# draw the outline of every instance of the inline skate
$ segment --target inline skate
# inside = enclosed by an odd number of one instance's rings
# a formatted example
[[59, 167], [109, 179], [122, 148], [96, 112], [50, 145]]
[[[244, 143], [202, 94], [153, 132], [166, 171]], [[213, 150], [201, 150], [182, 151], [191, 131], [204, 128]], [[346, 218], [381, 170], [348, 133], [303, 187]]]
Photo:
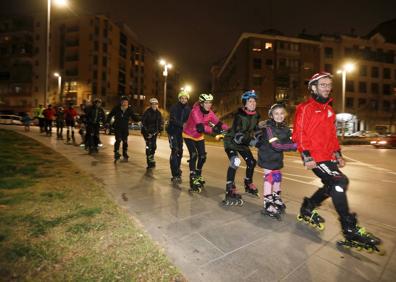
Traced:
[[114, 152], [114, 163], [116, 163], [120, 160], [121, 154], [120, 156], [119, 152]]
[[193, 173], [190, 173], [190, 187], [189, 192], [193, 192], [200, 193], [202, 191], [202, 187], [201, 183], [198, 178], [194, 171]]
[[286, 206], [280, 196], [281, 192], [282, 191], [277, 191], [279, 192], [274, 192], [272, 193], [273, 201], [274, 203], [281, 213], [285, 213], [286, 207]]
[[304, 198], [303, 204], [302, 205], [300, 209], [300, 213], [296, 216], [298, 221], [303, 221], [308, 224], [308, 223], [313, 227], [321, 231], [325, 228], [324, 222], [325, 222], [324, 218], [320, 216], [315, 208], [314, 204], [308, 198]]
[[236, 188], [234, 183], [227, 183], [226, 188], [226, 193], [225, 198], [222, 202], [224, 206], [241, 206], [245, 203], [244, 202], [240, 194], [237, 193]]
[[264, 207], [261, 211], [262, 214], [273, 218], [276, 218], [277, 220], [281, 220], [281, 211], [275, 203], [272, 195], [268, 195], [264, 197]]
[[259, 194], [259, 192], [256, 186], [252, 181], [253, 180], [249, 179], [245, 178], [244, 182], [245, 188], [245, 192], [246, 192], [258, 198], [260, 197]]
[[374, 252], [374, 251], [380, 255], [384, 255], [386, 251], [379, 249], [378, 245], [382, 244], [381, 243], [381, 239], [368, 232], [362, 227], [357, 224], [356, 214], [351, 214], [341, 219], [341, 223], [344, 237], [344, 240], [337, 241], [337, 245], [347, 248], [355, 248], [359, 251], [363, 249], [370, 253]]

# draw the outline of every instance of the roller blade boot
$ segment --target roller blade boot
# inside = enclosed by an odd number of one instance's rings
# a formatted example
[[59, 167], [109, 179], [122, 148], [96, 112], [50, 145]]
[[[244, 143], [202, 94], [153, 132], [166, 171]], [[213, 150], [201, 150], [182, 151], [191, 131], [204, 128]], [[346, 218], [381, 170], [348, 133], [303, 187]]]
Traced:
[[237, 193], [235, 185], [233, 183], [231, 184], [227, 184], [226, 189], [225, 199], [221, 203], [225, 206], [241, 206], [245, 203], [244, 202], [241, 195]]
[[244, 182], [245, 188], [245, 192], [257, 198], [259, 198], [260, 197], [259, 192], [255, 184], [250, 180], [245, 178]]
[[119, 152], [115, 152], [114, 155], [114, 162], [115, 164], [120, 160], [121, 154], [120, 156]]
[[128, 162], [129, 158], [129, 155], [125, 152], [123, 152], [123, 157], [122, 162]]
[[151, 169], [156, 167], [156, 163], [154, 159], [154, 155], [148, 155], [147, 158], [147, 165], [146, 169]]
[[346, 248], [354, 248], [359, 251], [363, 249], [370, 253], [374, 252], [380, 255], [384, 255], [386, 252], [378, 247], [381, 243], [381, 239], [368, 232], [362, 227], [357, 224], [356, 214], [351, 214], [342, 219], [341, 218], [341, 223], [343, 232], [344, 240], [337, 241], [337, 245]]
[[196, 193], [201, 193], [202, 189], [202, 186], [198, 178], [195, 174], [190, 174], [190, 187], [189, 192]]
[[281, 211], [277, 206], [274, 201], [274, 199], [272, 195], [268, 195], [264, 197], [264, 207], [261, 211], [261, 214], [277, 219], [277, 220], [281, 220], [281, 216], [282, 212]]
[[303, 204], [302, 205], [300, 209], [300, 213], [296, 216], [298, 221], [303, 221], [307, 224], [309, 224], [320, 231], [324, 230], [325, 227], [324, 222], [325, 222], [324, 218], [320, 216], [315, 208], [314, 203], [313, 205], [309, 198], [304, 198]]
[[272, 197], [273, 197], [273, 201], [276, 206], [281, 213], [285, 213], [286, 207], [286, 206], [280, 196], [281, 192], [280, 191], [278, 192], [273, 192]]
[[175, 176], [171, 178], [172, 183], [176, 185], [179, 184], [183, 183], [182, 182], [181, 176]]
[[203, 188], [205, 183], [206, 183], [201, 174], [203, 172], [200, 170], [196, 170], [196, 175], [199, 182], [201, 186], [201, 188]]

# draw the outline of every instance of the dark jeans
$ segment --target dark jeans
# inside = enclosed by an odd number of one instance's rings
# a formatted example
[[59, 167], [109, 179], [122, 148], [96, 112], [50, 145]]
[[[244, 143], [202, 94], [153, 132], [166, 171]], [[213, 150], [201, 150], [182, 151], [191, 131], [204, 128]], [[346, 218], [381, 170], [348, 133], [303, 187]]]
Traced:
[[46, 135], [51, 135], [52, 133], [52, 125], [53, 121], [51, 120], [49, 120], [45, 119], [45, 129]]
[[115, 154], [116, 152], [118, 153], [120, 146], [121, 141], [122, 143], [122, 153], [124, 157], [128, 157], [127, 153], [128, 149], [128, 140], [129, 130], [128, 128], [124, 129], [120, 129], [116, 128], [115, 131], [115, 138], [116, 140], [114, 144], [114, 150]]
[[146, 152], [147, 164], [154, 163], [155, 163], [154, 157], [157, 146], [156, 142], [157, 140], [157, 134], [155, 134], [150, 136], [146, 134], [144, 137], [146, 144]]
[[180, 168], [181, 164], [181, 160], [183, 155], [183, 141], [182, 134], [173, 134], [175, 135], [170, 135], [168, 136], [170, 148], [171, 150], [170, 161], [170, 165], [172, 176], [173, 177], [180, 176], [181, 172]]
[[56, 123], [57, 133], [57, 137], [61, 138], [63, 137], [63, 133], [64, 121], [60, 121], [62, 120], [58, 121], [57, 119]]
[[99, 131], [100, 125], [98, 124], [87, 124], [86, 135], [86, 146], [89, 148], [97, 149], [98, 148], [99, 140]]
[[41, 134], [43, 132], [45, 132], [45, 118], [38, 118], [40, 130]]

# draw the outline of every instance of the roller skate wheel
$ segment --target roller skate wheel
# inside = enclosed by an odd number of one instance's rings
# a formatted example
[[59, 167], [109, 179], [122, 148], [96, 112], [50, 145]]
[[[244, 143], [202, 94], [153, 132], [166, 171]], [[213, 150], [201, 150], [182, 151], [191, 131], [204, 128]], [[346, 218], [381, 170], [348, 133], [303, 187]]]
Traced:
[[317, 225], [318, 230], [323, 231], [325, 229], [325, 225], [323, 223], [319, 223], [318, 227]]
[[241, 198], [239, 201], [239, 205], [241, 206], [245, 203], [244, 202]]
[[303, 219], [303, 218], [299, 213], [297, 216], [297, 220], [300, 221], [304, 220]]
[[373, 253], [374, 249], [370, 247], [368, 247], [367, 249], [366, 247], [366, 251], [369, 253]]
[[361, 251], [363, 248], [360, 246], [358, 246], [356, 247], [357, 251]]

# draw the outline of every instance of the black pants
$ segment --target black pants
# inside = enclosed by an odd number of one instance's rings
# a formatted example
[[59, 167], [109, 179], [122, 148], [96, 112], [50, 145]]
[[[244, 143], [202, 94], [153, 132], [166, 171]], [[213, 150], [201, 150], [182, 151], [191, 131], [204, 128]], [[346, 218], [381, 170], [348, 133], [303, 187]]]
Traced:
[[66, 120], [67, 134], [67, 141], [73, 140], [73, 142], [75, 142], [74, 131], [75, 124], [74, 120]]
[[54, 121], [46, 119], [45, 120], [45, 131], [47, 136], [50, 136], [52, 133], [52, 122]]
[[128, 152], [128, 140], [129, 130], [128, 128], [124, 129], [119, 128], [115, 128], [115, 140], [116, 140], [114, 144], [114, 153], [118, 153], [119, 151], [121, 141], [122, 143], [122, 151], [123, 157], [128, 157], [127, 150]]
[[188, 149], [190, 157], [189, 162], [190, 173], [198, 171], [199, 175], [201, 171], [206, 160], [205, 141], [203, 140], [196, 141], [188, 138], [184, 138], [184, 140]]
[[56, 123], [57, 133], [57, 137], [59, 138], [63, 138], [63, 133], [64, 121], [60, 120], [57, 120]]
[[229, 149], [225, 149], [225, 151], [230, 161], [230, 164], [227, 171], [227, 182], [234, 182], [235, 178], [236, 171], [239, 165], [238, 166], [234, 165], [234, 161], [238, 156], [238, 152], [245, 161], [247, 166], [246, 171], [246, 180], [250, 181], [251, 184], [251, 182], [253, 177], [254, 169], [256, 165], [256, 161], [253, 156], [249, 148], [245, 151], [240, 151]]
[[45, 132], [45, 118], [38, 118], [40, 130], [41, 133]]
[[147, 164], [154, 164], [155, 162], [154, 157], [157, 146], [156, 142], [157, 140], [157, 134], [152, 135], [146, 134], [144, 137], [146, 144], [146, 156]]
[[181, 160], [183, 155], [183, 141], [182, 134], [173, 134], [175, 135], [170, 135], [168, 136], [170, 148], [171, 150], [170, 161], [170, 165], [172, 176], [173, 177], [177, 177], [181, 176], [181, 172], [180, 168], [181, 164]]
[[316, 206], [320, 205], [321, 203], [329, 197], [331, 197], [336, 210], [339, 215], [341, 219], [349, 215], [349, 210], [348, 203], [346, 195], [346, 191], [348, 187], [349, 180], [338, 168], [337, 163], [333, 161], [326, 161], [317, 163], [317, 167], [313, 169], [314, 174], [319, 177], [324, 185], [323, 187], [318, 189], [310, 198], [311, 202]]
[[86, 135], [86, 145], [88, 148], [95, 149], [95, 151], [98, 147], [99, 141], [99, 131], [100, 125], [98, 124], [87, 124]]

